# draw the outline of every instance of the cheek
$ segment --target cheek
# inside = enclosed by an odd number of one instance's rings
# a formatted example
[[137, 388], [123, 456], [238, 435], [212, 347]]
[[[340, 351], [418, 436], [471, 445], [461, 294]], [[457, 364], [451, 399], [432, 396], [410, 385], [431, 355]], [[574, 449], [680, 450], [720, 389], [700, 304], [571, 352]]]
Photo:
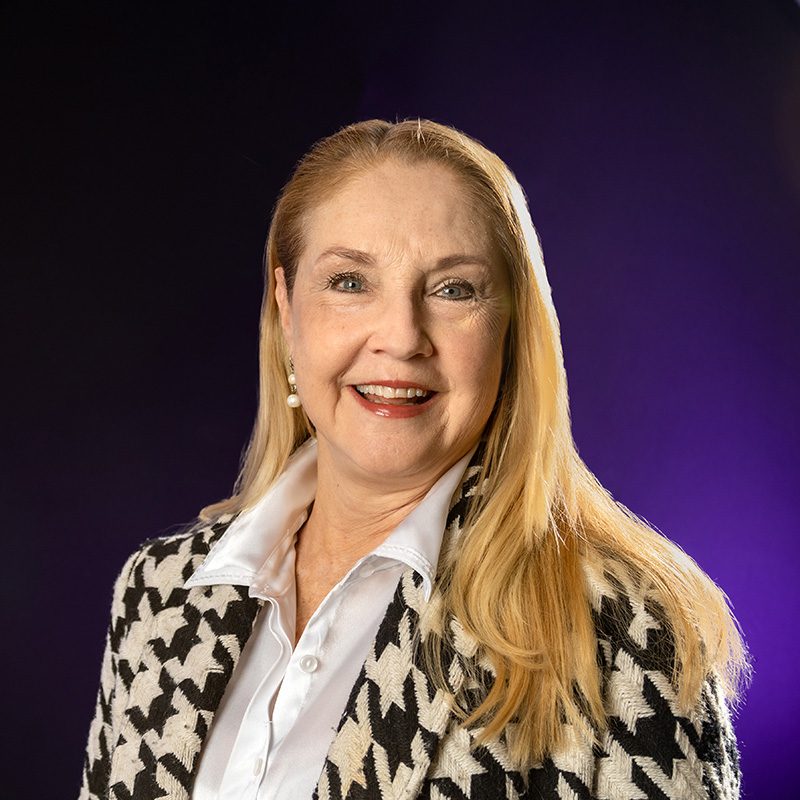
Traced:
[[481, 404], [488, 417], [494, 406], [501, 388], [500, 383], [502, 379], [509, 322], [507, 315], [499, 315], [492, 319], [480, 340], [475, 342], [472, 358], [478, 372], [476, 377], [480, 382]]
[[491, 335], [465, 337], [456, 344], [452, 360], [454, 372], [453, 377], [455, 384], [464, 386], [478, 410], [492, 407], [497, 396], [503, 361], [503, 340], [502, 331], [492, 331]]
[[295, 334], [295, 348], [294, 361], [298, 377], [307, 385], [314, 385], [318, 389], [330, 386], [336, 381], [336, 377], [344, 372], [350, 363], [357, 348], [354, 333], [354, 326], [349, 326], [342, 320], [320, 308], [298, 308], [293, 321]]

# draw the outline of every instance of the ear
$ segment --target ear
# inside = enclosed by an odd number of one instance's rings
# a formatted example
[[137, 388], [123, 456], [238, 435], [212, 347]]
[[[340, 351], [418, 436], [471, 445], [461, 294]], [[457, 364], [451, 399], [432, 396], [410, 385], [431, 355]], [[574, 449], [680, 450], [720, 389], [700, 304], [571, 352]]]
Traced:
[[275, 294], [280, 316], [281, 325], [286, 343], [290, 353], [293, 351], [293, 336], [291, 314], [291, 305], [289, 299], [284, 270], [281, 266], [274, 270], [275, 278]]

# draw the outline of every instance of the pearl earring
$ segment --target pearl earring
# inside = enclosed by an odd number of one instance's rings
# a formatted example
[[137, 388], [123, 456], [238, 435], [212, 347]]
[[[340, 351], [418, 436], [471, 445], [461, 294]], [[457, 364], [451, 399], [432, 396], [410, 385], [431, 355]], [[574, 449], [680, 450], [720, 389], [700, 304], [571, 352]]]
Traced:
[[298, 408], [301, 404], [301, 400], [297, 393], [296, 378], [292, 361], [290, 360], [290, 372], [288, 376], [288, 382], [290, 386], [290, 393], [287, 397], [287, 404], [293, 408]]

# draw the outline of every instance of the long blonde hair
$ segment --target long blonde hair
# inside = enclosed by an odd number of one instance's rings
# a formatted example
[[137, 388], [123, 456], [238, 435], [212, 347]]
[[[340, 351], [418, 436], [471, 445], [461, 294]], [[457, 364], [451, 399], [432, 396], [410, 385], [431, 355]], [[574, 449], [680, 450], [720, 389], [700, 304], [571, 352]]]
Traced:
[[[683, 551], [609, 495], [579, 456], [571, 432], [567, 386], [558, 322], [540, 248], [522, 187], [506, 164], [478, 141], [453, 128], [424, 119], [397, 121], [370, 120], [353, 124], [316, 143], [297, 166], [274, 208], [265, 252], [265, 285], [260, 324], [260, 398], [255, 426], [231, 497], [202, 509], [199, 518], [206, 521], [253, 506], [282, 471], [290, 455], [314, 431], [307, 417], [286, 405], [286, 354], [275, 297], [275, 268], [284, 267], [290, 293], [303, 245], [303, 224], [309, 211], [336, 193], [351, 178], [388, 158], [445, 164], [458, 175], [492, 230], [510, 276], [513, 306], [501, 391], [485, 433], [484, 492], [472, 505], [458, 544], [457, 557], [444, 562], [437, 584], [437, 614], [454, 615], [494, 665], [495, 679], [478, 709], [458, 709], [467, 722], [486, 721], [480, 742], [500, 733], [511, 720], [515, 722], [512, 755], [520, 764], [538, 760], [563, 742], [562, 716], [577, 721], [581, 710], [602, 727], [605, 723], [597, 663], [597, 645], [584, 574], [586, 562], [611, 560], [636, 576], [663, 608], [675, 641], [675, 659], [669, 666], [681, 706], [688, 710], [696, 703], [705, 677], [715, 671], [729, 699], [734, 700], [748, 668], [746, 649], [724, 594]], [[573, 689], [578, 687], [586, 705], [578, 710]]]

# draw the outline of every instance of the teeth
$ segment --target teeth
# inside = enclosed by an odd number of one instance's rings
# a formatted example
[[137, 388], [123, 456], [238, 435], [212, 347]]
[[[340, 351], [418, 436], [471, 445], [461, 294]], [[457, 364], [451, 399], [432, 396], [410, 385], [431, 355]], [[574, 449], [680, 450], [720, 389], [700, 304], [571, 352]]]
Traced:
[[356, 385], [356, 389], [363, 394], [370, 394], [386, 398], [405, 398], [424, 397], [430, 393], [426, 390], [415, 388], [397, 388], [381, 385], [373, 385]]

